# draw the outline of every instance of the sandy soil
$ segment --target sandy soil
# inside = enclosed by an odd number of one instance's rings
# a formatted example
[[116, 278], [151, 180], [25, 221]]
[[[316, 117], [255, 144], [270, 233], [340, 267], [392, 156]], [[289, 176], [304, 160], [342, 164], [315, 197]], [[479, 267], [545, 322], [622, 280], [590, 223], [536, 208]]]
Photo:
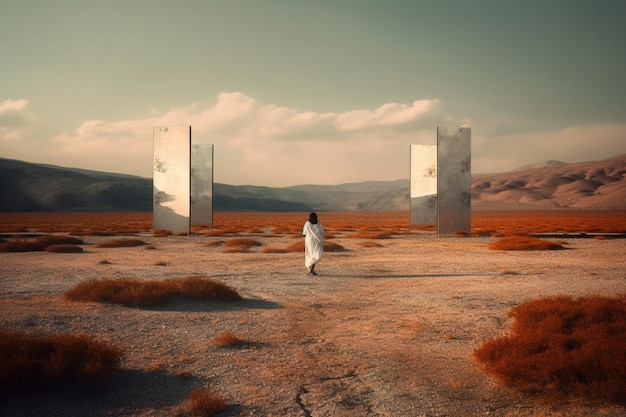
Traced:
[[[261, 253], [263, 247], [283, 248], [296, 240], [290, 237], [250, 236], [264, 244], [248, 253], [223, 253], [223, 246], [202, 246], [206, 241], [226, 241], [229, 237], [154, 237], [148, 234], [137, 236], [157, 248], [95, 248], [91, 244], [111, 238], [87, 236], [84, 254], [59, 254], [43, 252], [0, 254], [0, 326], [34, 334], [57, 332], [84, 332], [119, 345], [124, 349], [123, 369], [104, 389], [87, 397], [68, 394], [30, 398], [17, 396], [3, 400], [0, 414], [9, 416], [169, 416], [181, 412], [192, 388], [208, 388], [222, 395], [230, 405], [224, 416], [624, 416], [626, 409], [614, 405], [574, 402], [554, 407], [502, 387], [472, 360], [472, 351], [488, 339], [507, 333], [510, 323], [506, 312], [513, 306], [535, 298], [563, 294], [575, 296], [626, 294], [626, 239], [566, 239], [568, 250], [537, 252], [499, 252], [486, 249], [491, 237], [438, 237], [426, 232], [375, 241], [379, 247], [361, 247], [362, 240], [339, 237], [333, 240], [347, 250], [325, 254], [317, 277], [306, 275], [301, 253]], [[63, 292], [86, 279], [125, 277], [152, 279], [198, 275], [219, 278], [237, 290], [245, 299], [235, 303], [177, 301], [160, 308], [140, 309], [94, 303], [64, 302]], [[242, 347], [226, 348], [213, 345], [212, 337], [229, 330], [250, 342]], [[177, 372], [191, 372], [192, 379], [176, 377]]]

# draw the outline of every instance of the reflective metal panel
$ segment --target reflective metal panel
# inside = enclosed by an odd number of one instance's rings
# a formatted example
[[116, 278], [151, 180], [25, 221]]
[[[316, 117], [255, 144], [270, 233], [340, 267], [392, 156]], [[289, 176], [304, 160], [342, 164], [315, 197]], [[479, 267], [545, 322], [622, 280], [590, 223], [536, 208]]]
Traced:
[[169, 126], [165, 127], [154, 127], [153, 131], [154, 153], [153, 182], [153, 225], [154, 229], [171, 231], [173, 233], [189, 233], [190, 225], [190, 163], [191, 141], [191, 126]]
[[213, 145], [201, 144], [194, 144], [191, 148], [191, 225], [213, 225]]
[[437, 224], [437, 147], [434, 145], [411, 145], [410, 152], [411, 167], [410, 186], [410, 224]]
[[438, 201], [438, 234], [446, 234], [471, 233], [471, 129], [455, 127], [438, 127], [437, 131], [438, 173], [437, 189]]

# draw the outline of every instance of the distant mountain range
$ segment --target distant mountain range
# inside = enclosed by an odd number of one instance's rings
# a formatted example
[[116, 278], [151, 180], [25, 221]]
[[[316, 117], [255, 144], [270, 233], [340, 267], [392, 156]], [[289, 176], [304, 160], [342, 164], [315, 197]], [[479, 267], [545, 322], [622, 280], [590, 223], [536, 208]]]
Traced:
[[472, 179], [472, 209], [514, 209], [518, 208], [543, 209], [567, 208], [576, 209], [626, 209], [626, 153], [604, 160], [570, 164], [554, 161], [534, 165], [522, 170], [514, 170], [510, 172], [477, 176]]
[[[572, 164], [555, 161], [525, 167], [506, 173], [472, 176], [472, 208], [477, 210], [573, 208], [578, 209], [626, 209], [626, 154], [600, 161]], [[152, 211], [152, 179], [128, 175], [61, 167], [0, 158], [0, 212], [32, 212], [51, 211], [68, 212], [91, 211], [109, 212], [120, 211]], [[410, 182], [408, 178], [394, 181], [372, 181], [334, 185], [300, 185], [280, 188], [259, 186], [214, 184], [214, 211], [297, 211], [410, 210]]]

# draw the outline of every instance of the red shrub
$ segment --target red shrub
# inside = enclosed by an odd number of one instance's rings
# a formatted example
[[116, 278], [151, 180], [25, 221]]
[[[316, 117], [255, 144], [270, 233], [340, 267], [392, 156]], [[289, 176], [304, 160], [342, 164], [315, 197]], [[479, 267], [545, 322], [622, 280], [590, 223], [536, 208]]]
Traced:
[[65, 293], [65, 297], [69, 300], [76, 301], [84, 301], [101, 302], [119, 304], [127, 306], [146, 307], [162, 304], [166, 302], [171, 295], [167, 288], [158, 282], [150, 281], [141, 281], [129, 279], [106, 279], [100, 280], [95, 279], [80, 283]]
[[82, 388], [98, 386], [112, 373], [119, 368], [122, 353], [118, 348], [110, 346], [102, 342], [94, 340], [85, 335], [63, 334], [44, 336], [26, 336], [14, 332], [0, 331], [0, 390], [19, 392], [33, 392], [64, 387]]
[[626, 403], [626, 355], [626, 295], [613, 298], [601, 297], [583, 297], [575, 300], [566, 296], [531, 301], [513, 308], [509, 313], [514, 321], [509, 335], [489, 341], [474, 351], [474, 358], [483, 364], [485, 370], [506, 385], [526, 393], [542, 395], [555, 400], [569, 396], [605, 400], [618, 403]]
[[387, 239], [391, 238], [391, 233], [387, 231], [376, 231], [360, 230], [355, 233], [347, 236], [351, 238], [364, 239]]
[[240, 295], [232, 288], [217, 280], [196, 276], [180, 279], [169, 279], [164, 281], [163, 284], [168, 287], [175, 288], [178, 295], [187, 298], [205, 300], [238, 301], [242, 299]]
[[242, 299], [235, 290], [221, 282], [209, 278], [197, 277], [188, 277], [181, 279], [168, 279], [160, 281], [141, 281], [130, 279], [118, 279], [90, 280], [79, 284], [65, 293], [67, 299], [73, 301], [96, 302], [106, 302], [136, 307], [149, 307], [163, 304], [176, 296], [191, 299], [228, 301], [237, 301]]
[[225, 410], [228, 406], [222, 396], [209, 392], [211, 391], [197, 389], [192, 391], [191, 392], [189, 398], [189, 410], [192, 416], [197, 417], [209, 417], [221, 411]]
[[261, 246], [262, 244], [258, 241], [248, 238], [234, 238], [229, 240], [224, 243], [224, 246], [229, 247], [245, 247], [247, 248], [255, 246]]
[[246, 344], [246, 340], [229, 331], [226, 331], [219, 334], [212, 338], [213, 344], [217, 346], [224, 347], [240, 346], [241, 345]]
[[45, 251], [49, 252], [60, 253], [81, 253], [83, 252], [83, 248], [79, 246], [75, 245], [67, 244], [55, 244], [45, 247]]
[[494, 250], [513, 250], [518, 251], [541, 250], [559, 250], [564, 248], [561, 244], [527, 236], [508, 236], [510, 237], [505, 237], [488, 245], [488, 248]]
[[305, 248], [305, 244], [304, 241], [297, 241], [299, 242], [295, 242], [287, 246], [286, 249], [289, 252], [304, 252]]
[[342, 246], [334, 242], [331, 242], [325, 241], [323, 247], [325, 252], [341, 252], [345, 250], [346, 249]]
[[40, 251], [44, 251], [46, 246], [38, 242], [32, 241], [9, 241], [11, 242], [1, 243], [0, 246], [0, 252], [23, 252]]

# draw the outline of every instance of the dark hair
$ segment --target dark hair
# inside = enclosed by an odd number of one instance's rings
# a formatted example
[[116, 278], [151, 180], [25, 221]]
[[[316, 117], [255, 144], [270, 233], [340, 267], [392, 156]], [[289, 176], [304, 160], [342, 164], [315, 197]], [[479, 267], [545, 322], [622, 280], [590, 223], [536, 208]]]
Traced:
[[309, 214], [309, 222], [313, 224], [317, 224], [318, 223], [317, 214], [313, 212]]

